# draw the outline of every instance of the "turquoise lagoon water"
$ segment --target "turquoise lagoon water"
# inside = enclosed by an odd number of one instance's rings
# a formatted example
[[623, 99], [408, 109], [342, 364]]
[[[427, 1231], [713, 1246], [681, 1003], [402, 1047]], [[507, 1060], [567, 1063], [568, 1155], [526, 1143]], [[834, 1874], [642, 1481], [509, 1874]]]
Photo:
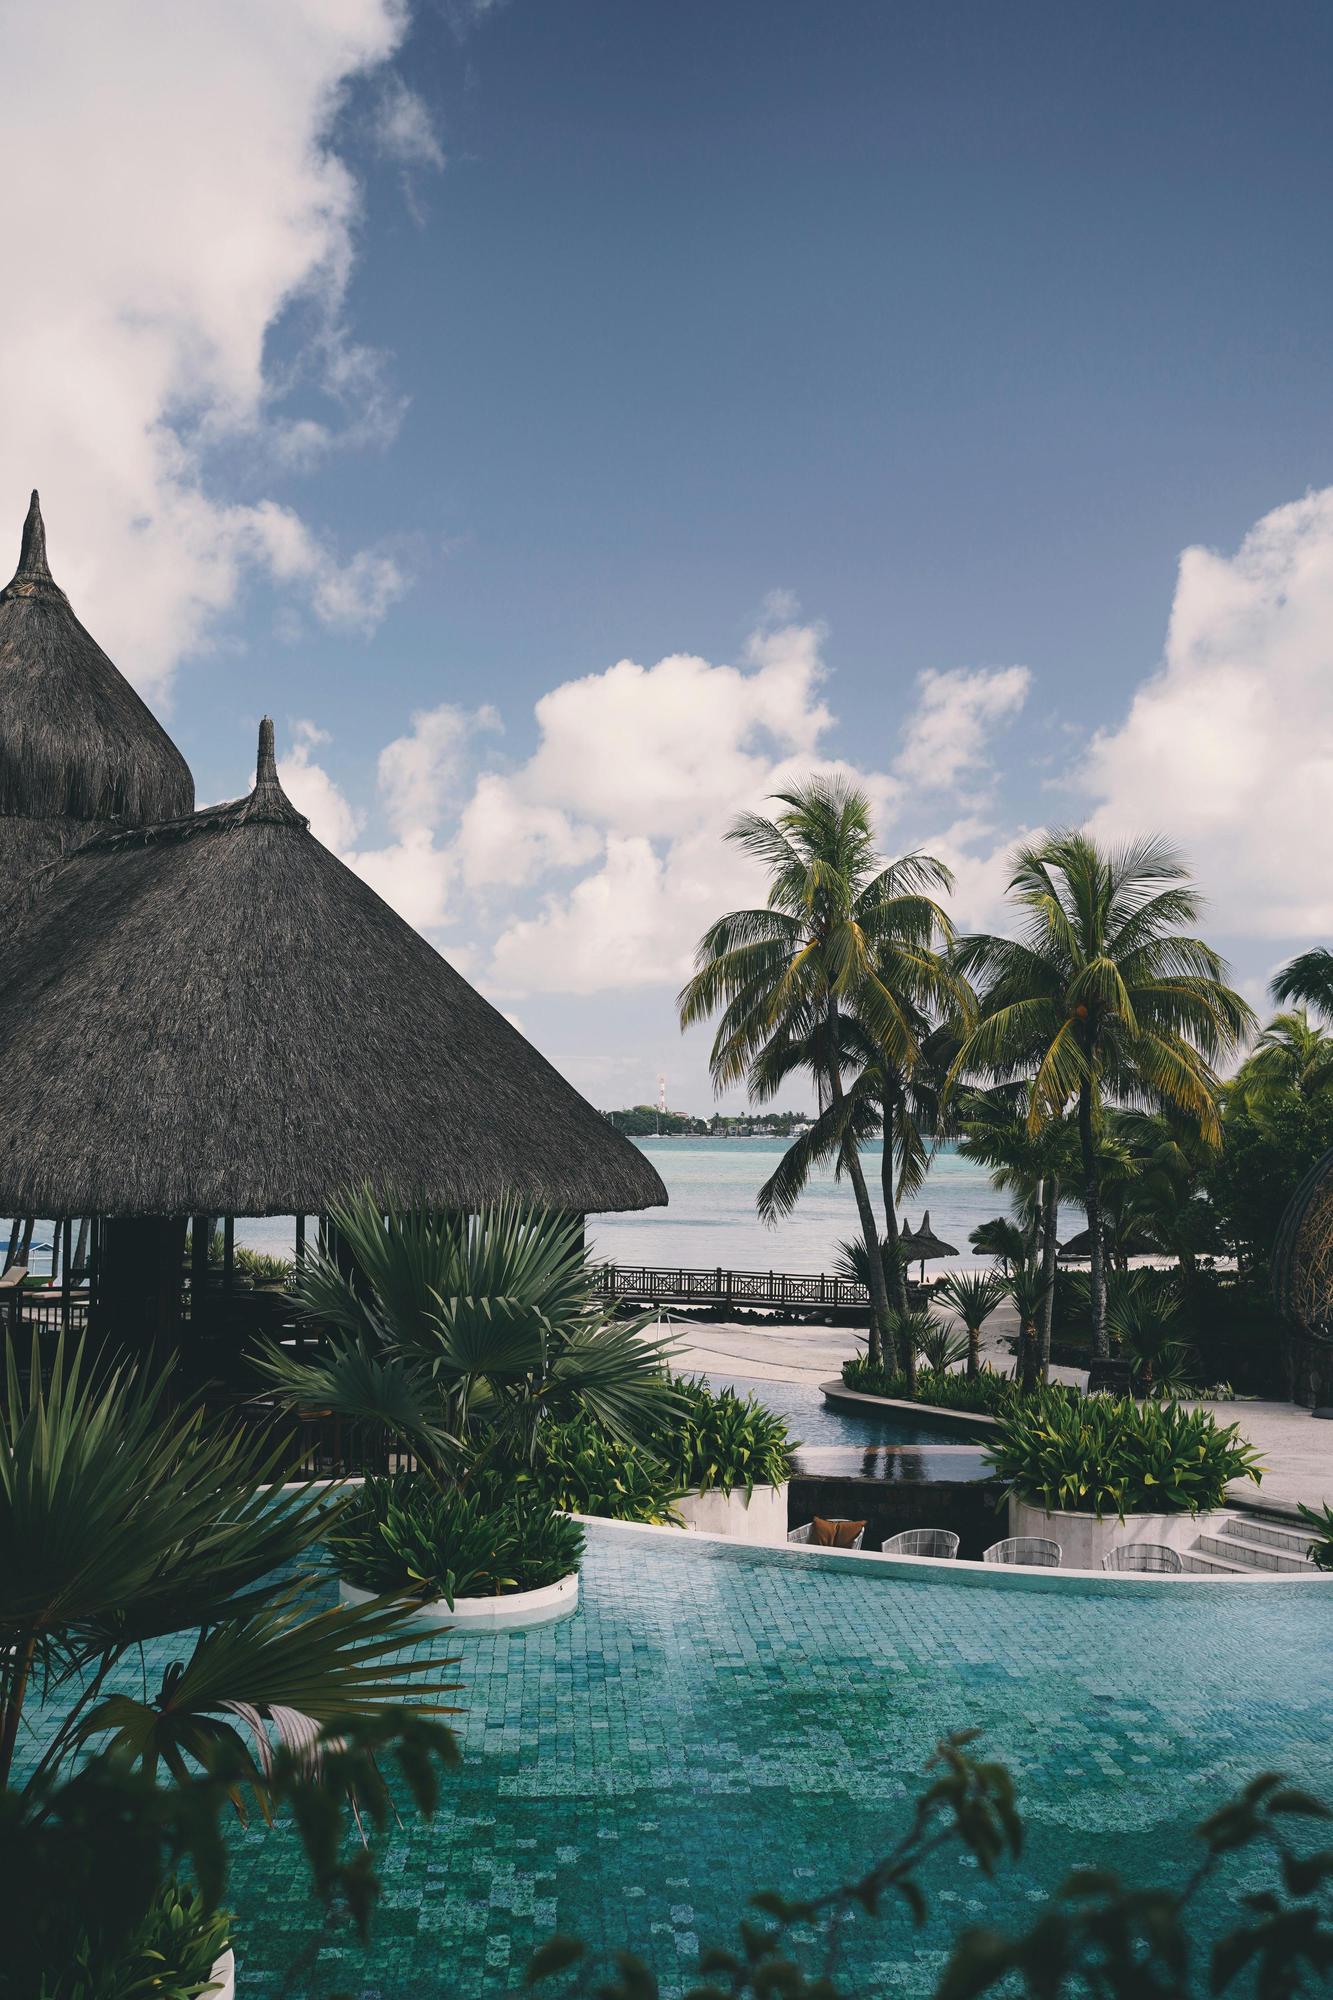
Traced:
[[[588, 1239], [597, 1256], [616, 1262], [814, 1273], [829, 1270], [839, 1240], [860, 1234], [850, 1188], [827, 1171], [815, 1175], [792, 1215], [773, 1228], [758, 1221], [754, 1196], [780, 1160], [783, 1148], [778, 1140], [648, 1139], [638, 1142], [663, 1178], [670, 1198], [668, 1208], [588, 1218]], [[923, 1194], [908, 1205], [908, 1218], [915, 1225], [928, 1207], [935, 1232], [963, 1254], [932, 1270], [968, 1268], [987, 1262], [968, 1251], [968, 1235], [977, 1224], [1007, 1209], [1007, 1201], [996, 1194], [985, 1171], [946, 1147], [933, 1162]], [[237, 1241], [274, 1254], [292, 1256], [295, 1230], [290, 1218], [237, 1219]], [[1061, 1234], [1071, 1234], [1085, 1226], [1081, 1210], [1066, 1210]], [[866, 1149], [867, 1174], [878, 1185], [880, 1148], [877, 1143]], [[50, 1225], [41, 1223], [36, 1234], [43, 1245], [50, 1242]], [[33, 1256], [34, 1272], [48, 1269], [47, 1256]]]
[[[690, 1985], [701, 1943], [731, 1940], [746, 1892], [764, 1886], [810, 1892], [861, 1871], [900, 1831], [924, 1761], [943, 1732], [973, 1726], [1014, 1771], [1028, 1828], [1026, 1853], [994, 1889], [962, 1858], [938, 1858], [925, 1877], [937, 1915], [918, 1934], [898, 1912], [876, 1925], [857, 1921], [845, 1960], [864, 1992], [928, 1993], [953, 1926], [970, 1921], [1024, 1922], [1071, 1865], [1116, 1866], [1141, 1879], [1179, 1881], [1194, 1857], [1190, 1828], [1255, 1770], [1277, 1768], [1333, 1796], [1333, 1591], [1221, 1585], [1115, 1598], [903, 1581], [685, 1538], [647, 1538], [605, 1525], [591, 1530], [578, 1616], [546, 1631], [445, 1642], [457, 1659], [463, 1761], [431, 1826], [408, 1817], [378, 1850], [385, 1887], [371, 1950], [328, 1945], [296, 1994], [398, 2000], [514, 1991], [531, 1948], [556, 1930], [650, 1955], [672, 1993]], [[239, 1836], [230, 1898], [243, 1916], [237, 1939], [241, 1998], [272, 1995], [315, 1921], [290, 1833], [254, 1828]], [[1206, 1933], [1225, 1925], [1217, 1901], [1203, 1913]]]

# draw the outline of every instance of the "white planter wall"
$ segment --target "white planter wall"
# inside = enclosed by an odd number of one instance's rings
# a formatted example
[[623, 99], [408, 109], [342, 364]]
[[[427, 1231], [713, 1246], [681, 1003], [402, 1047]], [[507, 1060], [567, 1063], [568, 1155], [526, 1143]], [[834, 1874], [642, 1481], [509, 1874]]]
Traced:
[[[443, 1599], [427, 1600], [414, 1609], [407, 1620], [409, 1630], [423, 1635], [447, 1629], [452, 1633], [509, 1631], [544, 1626], [572, 1616], [578, 1608], [579, 1578], [576, 1571], [542, 1589], [483, 1597], [457, 1597], [452, 1608]], [[364, 1604], [371, 1601], [373, 1594], [340, 1581], [340, 1600], [345, 1604]]]
[[1009, 1505], [1009, 1534], [1044, 1536], [1061, 1544], [1063, 1568], [1100, 1570], [1103, 1555], [1115, 1547], [1138, 1542], [1158, 1543], [1182, 1553], [1193, 1548], [1198, 1537], [1215, 1517], [1211, 1512], [1194, 1515], [1181, 1512], [1127, 1515], [1122, 1523], [1112, 1512], [1099, 1521], [1093, 1514], [1077, 1512], [1046, 1513], [1042, 1508], [1010, 1496]]
[[211, 1988], [205, 2000], [235, 2000], [235, 1960], [233, 1951], [229, 1948], [214, 1962], [210, 1972]]
[[686, 1527], [695, 1531], [722, 1536], [753, 1544], [773, 1546], [786, 1545], [788, 1524], [788, 1485], [785, 1481], [777, 1486], [756, 1486], [748, 1498], [743, 1485], [725, 1495], [716, 1490], [689, 1492], [675, 1503]]

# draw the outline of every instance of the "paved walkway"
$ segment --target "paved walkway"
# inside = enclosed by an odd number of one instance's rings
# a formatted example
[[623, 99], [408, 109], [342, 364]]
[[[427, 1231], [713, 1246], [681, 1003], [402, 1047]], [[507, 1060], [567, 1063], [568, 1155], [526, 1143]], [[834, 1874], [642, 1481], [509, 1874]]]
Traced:
[[[864, 1343], [851, 1328], [716, 1325], [676, 1321], [679, 1343], [677, 1366], [687, 1371], [720, 1373], [728, 1370], [745, 1377], [814, 1385], [837, 1376], [846, 1357], [864, 1351]], [[1266, 1468], [1260, 1489], [1247, 1480], [1230, 1489], [1237, 1499], [1269, 1501], [1288, 1506], [1333, 1504], [1333, 1421], [1313, 1419], [1307, 1411], [1291, 1404], [1241, 1398], [1234, 1402], [1209, 1405], [1221, 1423], [1238, 1422], [1244, 1435], [1261, 1451]], [[1005, 1342], [1017, 1331], [1012, 1307], [1002, 1307], [991, 1317], [983, 1343], [983, 1357], [998, 1370], [1011, 1373], [1013, 1362]], [[1053, 1367], [1053, 1378], [1082, 1385], [1086, 1371]]]

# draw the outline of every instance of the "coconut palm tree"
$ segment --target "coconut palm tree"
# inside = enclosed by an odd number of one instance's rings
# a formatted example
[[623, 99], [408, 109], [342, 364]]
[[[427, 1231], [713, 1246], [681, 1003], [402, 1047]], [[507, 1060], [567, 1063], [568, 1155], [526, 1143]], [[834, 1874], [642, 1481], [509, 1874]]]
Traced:
[[[945, 919], [931, 892], [948, 887], [948, 872], [930, 857], [913, 854], [884, 866], [876, 856], [868, 798], [841, 779], [819, 777], [777, 797], [781, 810], [772, 818], [749, 812], [737, 818], [726, 836], [767, 870], [770, 883], [767, 907], [734, 911], [709, 926], [696, 951], [696, 970], [677, 1000], [682, 1028], [718, 1015], [709, 1068], [718, 1090], [743, 1081], [763, 1100], [797, 1067], [810, 1071], [836, 1130], [829, 1145], [852, 1184], [863, 1242], [877, 1244], [879, 1233], [860, 1155], [860, 1138], [847, 1104], [845, 1018], [853, 1015], [881, 1060], [909, 1073], [920, 1055], [920, 1014], [935, 990], [937, 950]], [[893, 1365], [888, 1293], [878, 1259], [871, 1258], [870, 1357]], [[774, 1194], [773, 1213], [785, 1197]]]
[[935, 1299], [952, 1308], [961, 1322], [967, 1337], [967, 1375], [975, 1378], [980, 1373], [980, 1340], [985, 1323], [1006, 1295], [1004, 1281], [992, 1272], [955, 1272], [945, 1277], [935, 1289]]
[[1226, 966], [1215, 951], [1183, 928], [1198, 916], [1199, 898], [1174, 850], [1154, 838], [1106, 851], [1084, 832], [1062, 832], [1020, 849], [1008, 892], [1025, 918], [1018, 940], [988, 935], [964, 939], [956, 953], [961, 970], [983, 984], [981, 1019], [963, 1042], [952, 1076], [1025, 1081], [1027, 1124], [1034, 1134], [1073, 1108], [1077, 1118], [1090, 1237], [1093, 1348], [1098, 1357], [1107, 1355], [1105, 1263], [1098, 1140], [1105, 1106], [1116, 1101], [1175, 1105], [1212, 1145], [1220, 1140], [1214, 1063], [1237, 1046], [1255, 1024], [1250, 1008], [1225, 982]]
[[1036, 1253], [1036, 1217], [1025, 1217], [1020, 1221], [1011, 1216], [996, 1216], [976, 1226], [969, 1234], [969, 1246], [978, 1255], [990, 1256], [997, 1261], [1004, 1276], [1031, 1263]]
[[1081, 1163], [1077, 1136], [1070, 1118], [1049, 1119], [1035, 1134], [1028, 1126], [1022, 1086], [1011, 1085], [962, 1094], [953, 1112], [959, 1130], [958, 1152], [989, 1167], [995, 1187], [1011, 1195], [1035, 1226], [1037, 1253], [1046, 1288], [1039, 1329], [1039, 1366], [1044, 1380], [1049, 1363], [1060, 1201], [1080, 1175]]
[[1232, 1094], [1261, 1119], [1266, 1109], [1295, 1097], [1306, 1104], [1333, 1091], [1333, 1034], [1311, 1021], [1304, 1006], [1278, 1013], [1264, 1029], [1230, 1085]]
[[1294, 957], [1273, 980], [1270, 989], [1274, 1000], [1284, 1003], [1295, 1003], [1314, 1010], [1326, 1020], [1333, 1022], [1333, 952], [1323, 947], [1313, 947]]
[[1018, 1362], [1017, 1372], [1022, 1393], [1028, 1395], [1036, 1389], [1039, 1377], [1039, 1326], [1049, 1283], [1038, 1266], [1030, 1266], [1015, 1271], [1003, 1281], [1006, 1293], [1016, 1307], [1019, 1323]]

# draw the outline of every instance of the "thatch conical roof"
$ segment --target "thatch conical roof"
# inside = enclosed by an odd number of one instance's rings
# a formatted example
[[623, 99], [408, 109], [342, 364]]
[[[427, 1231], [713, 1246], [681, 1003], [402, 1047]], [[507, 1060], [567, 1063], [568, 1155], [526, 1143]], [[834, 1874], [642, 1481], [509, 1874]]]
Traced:
[[38, 494], [34, 490], [23, 531], [18, 571], [0, 594], [0, 895], [35, 867], [75, 845], [106, 823], [134, 824], [186, 815], [194, 805], [193, 779], [184, 758], [141, 699], [75, 616], [68, 599], [50, 574]]
[[243, 800], [153, 827], [100, 835], [40, 878], [0, 960], [0, 1213], [153, 1215], [321, 1213], [337, 1191], [367, 1180], [379, 1191], [442, 1206], [469, 1206], [510, 1193], [581, 1212], [662, 1205], [663, 1185], [646, 1157], [612, 1127], [416, 932], [315, 838], [278, 783], [269, 721], [261, 729], [256, 788]]
[[900, 1235], [900, 1248], [914, 1261], [923, 1261], [959, 1255], [957, 1248], [937, 1236], [932, 1229], [929, 1211], [925, 1211], [920, 1228], [914, 1232], [909, 1228]]

